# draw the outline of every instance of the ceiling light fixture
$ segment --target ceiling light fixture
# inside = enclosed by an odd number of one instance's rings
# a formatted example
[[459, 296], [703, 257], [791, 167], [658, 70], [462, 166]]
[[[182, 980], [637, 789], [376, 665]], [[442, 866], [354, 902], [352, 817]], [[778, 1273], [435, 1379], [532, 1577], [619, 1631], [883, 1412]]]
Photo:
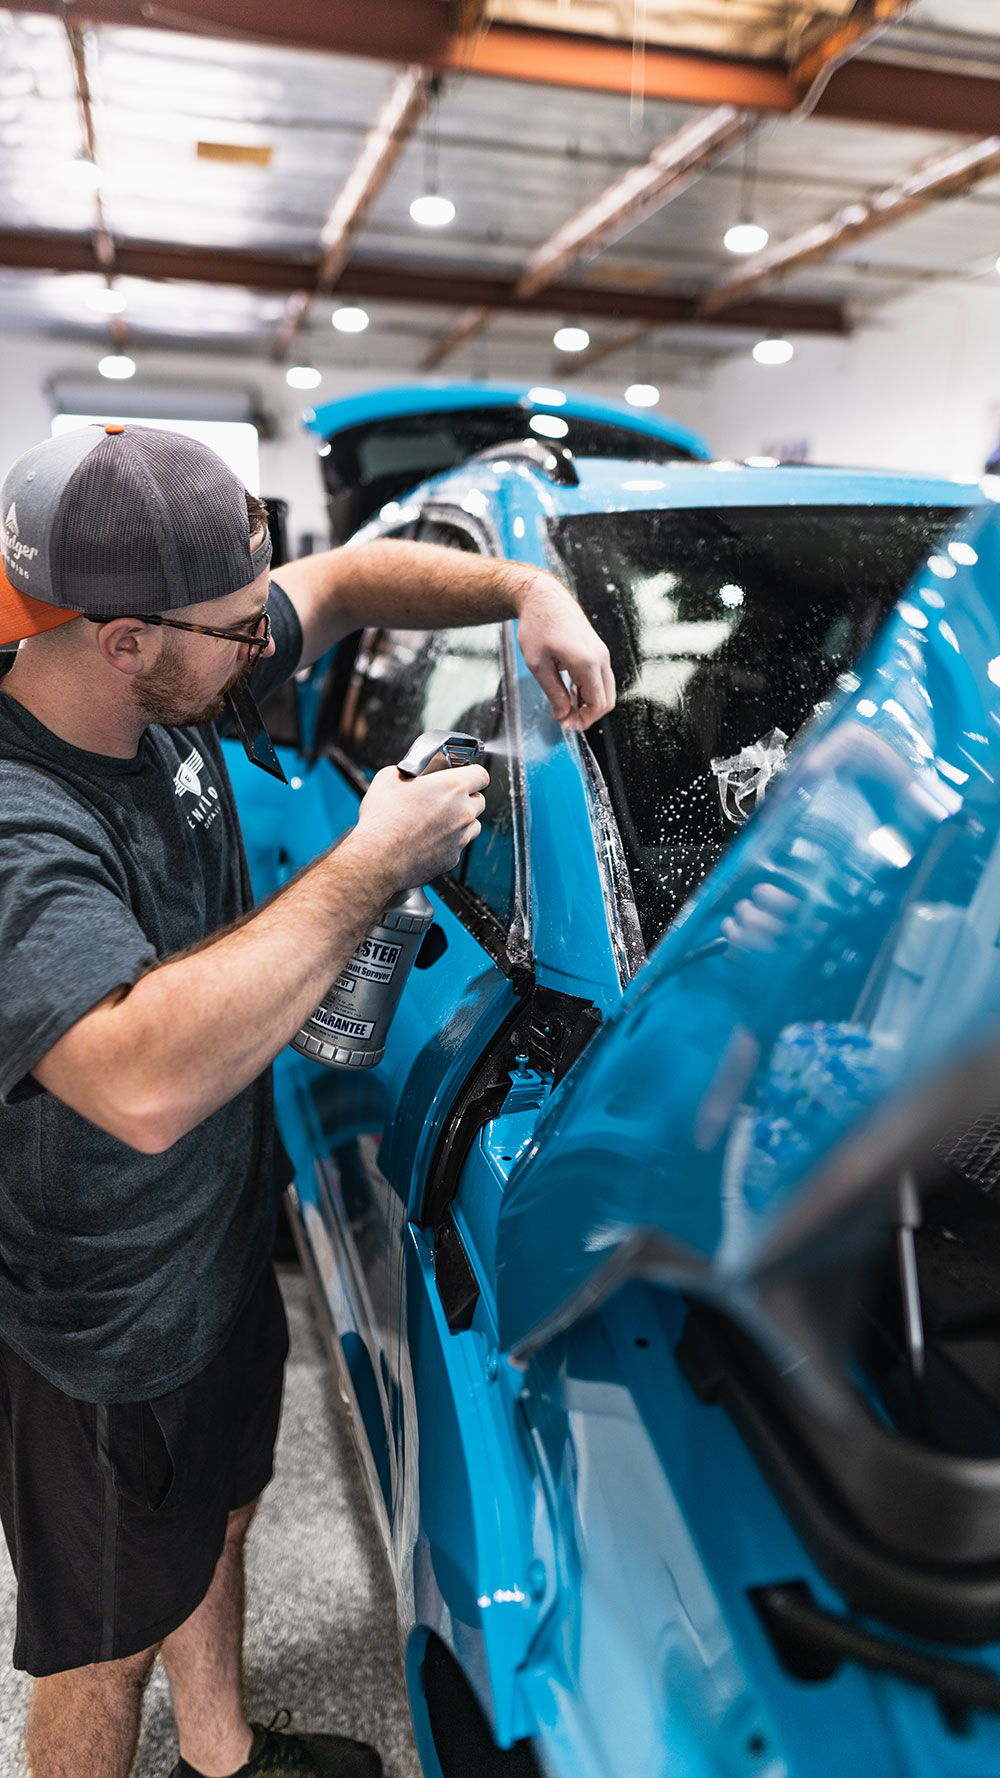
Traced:
[[433, 228], [447, 226], [454, 218], [456, 213], [454, 203], [448, 198], [435, 192], [429, 191], [413, 199], [410, 205], [409, 213], [412, 220], [421, 226]]
[[345, 333], [360, 333], [368, 327], [370, 318], [367, 312], [361, 307], [345, 305], [334, 310], [331, 316], [331, 323], [336, 330]]
[[550, 407], [560, 407], [565, 405], [567, 399], [565, 393], [560, 390], [543, 386], [538, 386], [528, 389], [527, 400], [534, 405]]
[[101, 171], [89, 153], [81, 151], [68, 162], [67, 173], [72, 184], [79, 190], [96, 191], [101, 183]]
[[290, 387], [296, 389], [310, 389], [318, 387], [322, 380], [322, 373], [313, 366], [297, 365], [289, 368], [286, 372], [286, 384]]
[[436, 77], [430, 82], [426, 130], [424, 136], [424, 191], [410, 202], [409, 211], [411, 219], [421, 227], [436, 228], [445, 226], [454, 220], [456, 212], [454, 203], [439, 192], [438, 165], [439, 137], [438, 133], [441, 81]]
[[761, 225], [750, 222], [742, 222], [729, 227], [724, 236], [724, 245], [729, 252], [740, 255], [748, 255], [761, 250], [766, 246], [769, 239], [768, 231]]
[[641, 382], [635, 382], [625, 390], [625, 401], [634, 407], [652, 407], [658, 404], [660, 397], [660, 390], [652, 384]]
[[112, 380], [127, 380], [135, 374], [136, 364], [130, 357], [124, 354], [110, 354], [101, 358], [98, 364], [98, 370], [101, 375]]
[[778, 338], [769, 338], [758, 341], [753, 348], [753, 358], [758, 363], [768, 365], [777, 365], [786, 363], [791, 360], [794, 354], [794, 348], [791, 342]]
[[558, 350], [572, 353], [584, 351], [590, 344], [590, 336], [586, 329], [579, 326], [563, 326], [556, 331], [553, 337], [553, 344]]
[[747, 255], [760, 251], [767, 245], [769, 238], [768, 230], [760, 224], [752, 221], [757, 154], [757, 138], [755, 134], [747, 137], [744, 148], [740, 193], [739, 216], [737, 222], [726, 230], [722, 241], [726, 249], [735, 255]]
[[126, 299], [123, 294], [112, 286], [100, 286], [88, 293], [85, 300], [88, 308], [96, 312], [106, 314], [121, 314], [126, 308]]

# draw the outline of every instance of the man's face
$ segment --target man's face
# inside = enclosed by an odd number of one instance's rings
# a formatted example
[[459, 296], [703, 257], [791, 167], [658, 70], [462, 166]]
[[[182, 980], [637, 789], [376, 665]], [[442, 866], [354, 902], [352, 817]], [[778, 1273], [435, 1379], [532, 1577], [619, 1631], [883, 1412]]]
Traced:
[[[146, 722], [176, 725], [199, 725], [216, 720], [223, 712], [225, 694], [251, 671], [249, 647], [231, 640], [163, 627], [160, 631], [162, 646], [155, 667], [138, 677], [134, 686], [135, 701]], [[223, 598], [184, 608], [168, 615], [215, 628], [235, 629], [250, 634], [264, 614], [268, 593], [268, 575], [266, 571], [246, 587]], [[262, 530], [250, 540], [253, 547], [262, 539]], [[273, 642], [265, 652], [273, 653]]]

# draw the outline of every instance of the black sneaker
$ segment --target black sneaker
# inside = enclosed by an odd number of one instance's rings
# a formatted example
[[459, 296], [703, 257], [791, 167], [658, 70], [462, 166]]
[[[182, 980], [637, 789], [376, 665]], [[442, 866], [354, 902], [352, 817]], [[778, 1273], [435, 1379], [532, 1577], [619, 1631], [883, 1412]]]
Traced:
[[[382, 1761], [376, 1750], [369, 1744], [331, 1733], [298, 1734], [285, 1732], [291, 1719], [287, 1709], [276, 1713], [268, 1725], [250, 1723], [254, 1736], [248, 1760], [231, 1778], [255, 1778], [266, 1773], [272, 1778], [382, 1778]], [[196, 1770], [181, 1758], [174, 1767], [169, 1778], [192, 1778]]]

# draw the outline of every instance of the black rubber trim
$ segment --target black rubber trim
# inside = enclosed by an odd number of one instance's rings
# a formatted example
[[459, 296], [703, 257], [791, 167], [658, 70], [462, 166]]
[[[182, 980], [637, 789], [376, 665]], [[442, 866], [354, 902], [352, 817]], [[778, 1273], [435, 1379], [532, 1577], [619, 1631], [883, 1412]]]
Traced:
[[472, 1143], [483, 1126], [498, 1114], [511, 1088], [510, 1075], [516, 1054], [527, 1054], [529, 1066], [553, 1075], [555, 1085], [564, 1076], [601, 1024], [601, 1012], [589, 1001], [532, 983], [510, 1012], [485, 1053], [480, 1056], [459, 1091], [437, 1145], [428, 1172], [420, 1218], [421, 1226], [439, 1228], [453, 1199]]
[[806, 1582], [796, 1581], [750, 1589], [749, 1595], [787, 1672], [808, 1683], [819, 1683], [832, 1677], [846, 1660], [896, 1676], [934, 1693], [950, 1727], [961, 1730], [971, 1709], [1000, 1713], [1000, 1680], [992, 1670], [981, 1666], [960, 1662], [892, 1641], [817, 1606]]
[[[833, 1475], [804, 1440], [787, 1405], [788, 1390], [743, 1337], [719, 1316], [700, 1306], [690, 1308], [676, 1357], [700, 1401], [723, 1405], [783, 1505], [812, 1557], [853, 1609], [912, 1635], [969, 1646], [1000, 1638], [1000, 1561], [945, 1564], [939, 1560], [943, 1537], [936, 1540], [934, 1550], [918, 1562], [899, 1555], [861, 1524], [837, 1491]], [[941, 1528], [961, 1509], [961, 1488], [949, 1500], [945, 1477], [941, 1485]], [[841, 1442], [851, 1443], [850, 1429], [844, 1429]], [[905, 1501], [897, 1495], [897, 1509], [905, 1510]], [[996, 1514], [1000, 1531], [1000, 1496]]]
[[454, 1333], [469, 1330], [481, 1291], [459, 1231], [449, 1212], [435, 1232], [434, 1253], [435, 1282], [450, 1332]]

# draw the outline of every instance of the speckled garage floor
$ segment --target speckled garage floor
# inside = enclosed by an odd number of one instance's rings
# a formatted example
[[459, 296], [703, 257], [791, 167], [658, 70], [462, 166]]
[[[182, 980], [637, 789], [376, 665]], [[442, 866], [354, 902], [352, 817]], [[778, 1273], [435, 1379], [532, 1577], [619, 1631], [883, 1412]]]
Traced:
[[[392, 1587], [377, 1530], [370, 1512], [346, 1417], [325, 1361], [301, 1274], [289, 1266], [279, 1269], [292, 1337], [275, 1479], [264, 1498], [248, 1544], [247, 1672], [253, 1715], [266, 1720], [282, 1705], [293, 1711], [294, 1726], [337, 1730], [373, 1741], [382, 1751], [387, 1778], [420, 1778], [400, 1667]], [[29, 1682], [9, 1666], [14, 1630], [14, 1581], [4, 1547], [0, 1541], [0, 1778], [21, 1778], [26, 1770], [21, 1743]], [[176, 1757], [176, 1741], [165, 1678], [157, 1666], [147, 1693], [143, 1733], [133, 1778], [157, 1778], [168, 1773]]]

